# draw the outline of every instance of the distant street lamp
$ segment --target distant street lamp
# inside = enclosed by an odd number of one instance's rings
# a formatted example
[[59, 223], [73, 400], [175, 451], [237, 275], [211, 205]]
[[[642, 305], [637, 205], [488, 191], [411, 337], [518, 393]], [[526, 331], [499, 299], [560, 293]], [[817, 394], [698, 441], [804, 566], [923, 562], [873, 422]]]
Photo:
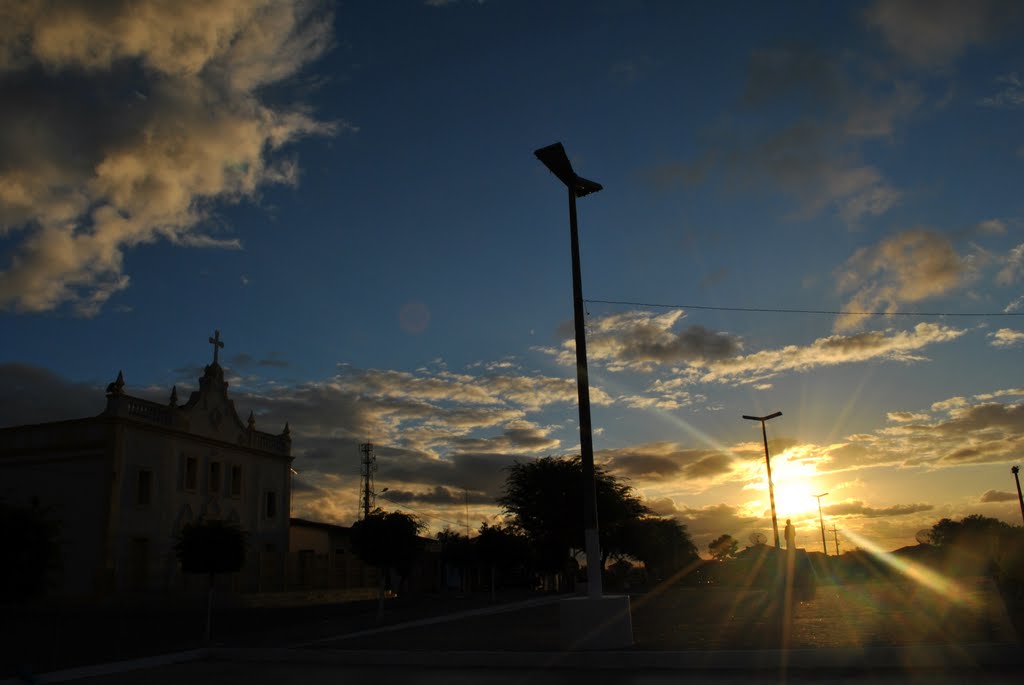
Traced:
[[1019, 466], [1015, 465], [1010, 467], [1015, 479], [1018, 496], [1019, 501], [1021, 510], [1022, 518], [1024, 518], [1024, 494], [1023, 496], [1019, 479]]
[[743, 415], [744, 419], [757, 421], [761, 422], [767, 471], [772, 519], [775, 547], [781, 549], [777, 520], [774, 492], [771, 471], [769, 452], [765, 426], [765, 422], [782, 415], [782, 411], [778, 411], [770, 415], [761, 417]]
[[599, 546], [595, 472], [594, 466], [587, 359], [576, 206], [576, 198], [603, 190], [601, 185], [576, 175], [561, 143], [556, 143], [534, 151], [535, 156], [568, 188], [570, 230], [572, 261], [573, 291], [581, 454], [584, 482], [584, 533], [587, 568], [588, 596], [593, 598], [602, 596], [601, 556]]
[[817, 498], [819, 511], [819, 519], [821, 530], [823, 549], [825, 556], [827, 556], [827, 550], [825, 530], [823, 523], [823, 519], [821, 505], [821, 498], [829, 494], [828, 492], [816, 495], [811, 495]]

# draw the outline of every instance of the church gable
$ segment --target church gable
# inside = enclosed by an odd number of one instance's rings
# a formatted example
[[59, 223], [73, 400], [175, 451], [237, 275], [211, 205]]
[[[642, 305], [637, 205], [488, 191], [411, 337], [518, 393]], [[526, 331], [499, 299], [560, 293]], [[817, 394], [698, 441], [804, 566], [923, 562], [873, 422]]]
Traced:
[[179, 406], [176, 387], [172, 389], [169, 402], [164, 404], [130, 396], [124, 392], [124, 376], [119, 373], [117, 380], [109, 385], [107, 391], [108, 404], [104, 415], [120, 417], [161, 426], [173, 430], [218, 441], [288, 456], [290, 455], [291, 440], [287, 423], [282, 433], [276, 435], [256, 430], [254, 415], [250, 412], [247, 422], [243, 422], [227, 392], [228, 385], [219, 362], [219, 350], [225, 346], [218, 331], [209, 341], [214, 345], [214, 362], [204, 368], [204, 374], [199, 380], [199, 389], [193, 392], [186, 403]]

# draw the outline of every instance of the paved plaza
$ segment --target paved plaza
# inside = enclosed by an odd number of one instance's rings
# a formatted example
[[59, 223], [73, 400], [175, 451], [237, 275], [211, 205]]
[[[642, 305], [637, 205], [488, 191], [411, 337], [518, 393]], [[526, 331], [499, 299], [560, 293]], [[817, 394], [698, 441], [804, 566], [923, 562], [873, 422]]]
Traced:
[[419, 606], [416, 611], [386, 617], [385, 625], [375, 626], [371, 615], [347, 615], [332, 619], [329, 610], [310, 623], [269, 626], [224, 637], [213, 647], [117, 664], [99, 664], [41, 675], [37, 682], [75, 681], [92, 685], [130, 683], [301, 683], [305, 685], [358, 678], [366, 682], [411, 685], [434, 683], [659, 683], [679, 680], [680, 674], [714, 682], [828, 682], [1019, 682], [1024, 660], [1010, 617], [992, 581], [980, 578], [945, 587], [941, 593], [912, 582], [827, 585], [787, 601], [764, 589], [676, 588], [632, 597], [634, 645], [626, 649], [589, 652], [559, 650], [558, 595], [494, 605], [478, 599], [467, 604], [449, 600]]

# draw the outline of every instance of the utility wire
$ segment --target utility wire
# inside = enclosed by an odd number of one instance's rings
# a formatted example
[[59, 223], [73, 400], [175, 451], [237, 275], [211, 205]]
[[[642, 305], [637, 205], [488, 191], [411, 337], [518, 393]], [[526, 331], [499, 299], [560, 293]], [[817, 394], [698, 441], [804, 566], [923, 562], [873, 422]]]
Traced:
[[701, 310], [743, 312], [830, 315], [875, 316], [945, 317], [1015, 317], [1024, 316], [1024, 312], [995, 312], [985, 313], [969, 312], [965, 313], [943, 312], [895, 312], [873, 311], [852, 311], [776, 308], [734, 307], [654, 303], [591, 299], [584, 299], [585, 303], [635, 306], [655, 308], [675, 308]]
[[463, 527], [464, 523], [458, 523], [433, 515], [425, 513], [405, 503], [398, 502], [387, 497], [382, 494], [378, 494], [377, 497], [384, 499], [398, 507], [407, 509], [414, 512], [418, 515], [444, 522], [445, 523], [459, 527]]

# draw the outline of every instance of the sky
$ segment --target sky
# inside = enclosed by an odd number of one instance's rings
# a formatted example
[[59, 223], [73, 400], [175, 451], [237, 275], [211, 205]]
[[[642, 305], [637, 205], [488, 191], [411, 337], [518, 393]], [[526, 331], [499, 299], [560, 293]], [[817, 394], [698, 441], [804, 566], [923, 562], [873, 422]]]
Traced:
[[604, 186], [578, 203], [596, 461], [632, 486], [654, 512], [684, 522], [700, 549], [725, 532], [744, 542], [772, 531], [760, 425], [741, 416], [783, 412], [767, 424], [780, 528], [791, 517], [800, 547], [820, 548], [817, 501], [843, 552], [864, 540], [894, 550], [940, 519], [977, 513], [1021, 524], [1011, 465], [1024, 459], [1024, 126], [1024, 8], [995, 0], [750, 3], [502, 0], [470, 1], [142, 0], [113, 2], [25, 0], [0, 13], [0, 426], [95, 415], [105, 407], [103, 388], [122, 370], [128, 393], [160, 400], [196, 388], [216, 329], [226, 344], [221, 356], [239, 412], [275, 434], [289, 421], [296, 472], [292, 516], [348, 525], [358, 512], [359, 442], [375, 444], [377, 505], [417, 514], [432, 532], [499, 520], [496, 504], [509, 464], [579, 452], [566, 191], [532, 151], [560, 140], [579, 174]]

